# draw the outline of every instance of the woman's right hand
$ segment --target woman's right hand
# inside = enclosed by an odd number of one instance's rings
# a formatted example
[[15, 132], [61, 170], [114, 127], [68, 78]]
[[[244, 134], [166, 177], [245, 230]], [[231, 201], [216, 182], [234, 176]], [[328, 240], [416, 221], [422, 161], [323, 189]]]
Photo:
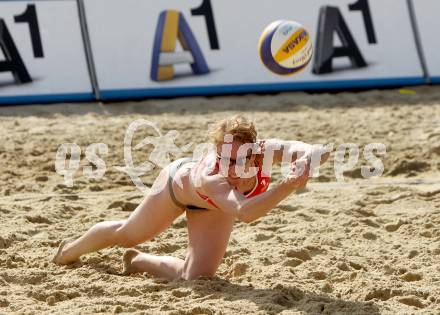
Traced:
[[292, 163], [292, 168], [290, 172], [284, 179], [281, 183], [292, 190], [297, 190], [302, 188], [306, 186], [309, 177], [310, 169], [310, 160], [305, 158], [301, 158]]

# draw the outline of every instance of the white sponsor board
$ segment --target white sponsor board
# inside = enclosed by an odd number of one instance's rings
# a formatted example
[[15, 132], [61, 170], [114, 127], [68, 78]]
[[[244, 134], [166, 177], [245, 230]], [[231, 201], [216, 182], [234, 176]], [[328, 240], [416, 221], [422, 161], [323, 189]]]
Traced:
[[439, 55], [440, 45], [440, 36], [439, 38], [440, 22], [439, 14], [440, 10], [440, 1], [436, 0], [417, 0], [413, 2], [415, 14], [420, 36], [421, 44], [424, 54], [428, 71], [431, 77], [433, 82], [440, 83], [440, 59]]
[[0, 58], [0, 104], [5, 103], [10, 104], [78, 100], [91, 100], [93, 96], [90, 78], [88, 70], [80, 24], [77, 4], [75, 0], [66, 1], [0, 1], [0, 8], [0, 39], [1, 43]]
[[[156, 96], [294, 89], [360, 87], [423, 83], [423, 75], [415, 43], [406, 2], [401, 0], [316, 0], [312, 1], [296, 0], [262, 1], [248, 0], [237, 1], [227, 0], [189, 0], [185, 1], [169, 0], [158, 1], [148, 0], [85, 0], [87, 20], [100, 90], [104, 98], [120, 98], [138, 96]], [[286, 77], [273, 74], [264, 67], [259, 59], [257, 48], [260, 34], [267, 25], [276, 20], [296, 20], [305, 26], [310, 33], [316, 50], [323, 52], [324, 48], [316, 46], [317, 37], [327, 35], [317, 32], [319, 20], [323, 26], [334, 24], [335, 16], [343, 19], [366, 65], [360, 68], [355, 67], [348, 57], [335, 58], [330, 69], [320, 65], [316, 59], [300, 74]], [[160, 74], [154, 72], [154, 46], [160, 14], [165, 10], [176, 10], [183, 16], [194, 36], [210, 72], [205, 74], [202, 62], [200, 75], [195, 75], [187, 62], [192, 59], [186, 55], [159, 56], [159, 65], [163, 66], [167, 59], [182, 62], [174, 66], [175, 72], [171, 79], [165, 66]], [[334, 35], [334, 46], [340, 45], [340, 38]], [[168, 80], [153, 80], [154, 75], [158, 77], [168, 76]], [[176, 52], [181, 48], [177, 45]]]

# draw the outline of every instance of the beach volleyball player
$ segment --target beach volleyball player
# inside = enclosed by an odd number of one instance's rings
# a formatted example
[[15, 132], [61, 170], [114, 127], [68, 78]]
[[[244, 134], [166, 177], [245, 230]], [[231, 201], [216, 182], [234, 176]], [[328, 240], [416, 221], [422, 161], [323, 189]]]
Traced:
[[[100, 222], [93, 226], [81, 237], [73, 241], [62, 241], [53, 259], [56, 264], [64, 265], [77, 261], [82, 255], [111, 246], [120, 246], [129, 248], [152, 239], [170, 226], [175, 219], [185, 213], [187, 218], [188, 240], [187, 254], [185, 260], [168, 256], [154, 256], [131, 248], [126, 251], [123, 258], [124, 273], [147, 272], [150, 276], [174, 279], [193, 279], [202, 276], [213, 276], [222, 261], [235, 220], [251, 222], [267, 214], [284, 199], [297, 190], [304, 187], [308, 180], [312, 156], [318, 155], [318, 165], [328, 159], [329, 153], [323, 153], [322, 148], [296, 141], [284, 141], [275, 139], [257, 140], [257, 132], [254, 123], [241, 116], [235, 116], [218, 122], [210, 132], [210, 137], [215, 149], [207, 153], [196, 161], [186, 158], [176, 160], [161, 171], [149, 194], [126, 220]], [[282, 163], [283, 155], [292, 158], [291, 170], [279, 183], [268, 189], [272, 164]]]

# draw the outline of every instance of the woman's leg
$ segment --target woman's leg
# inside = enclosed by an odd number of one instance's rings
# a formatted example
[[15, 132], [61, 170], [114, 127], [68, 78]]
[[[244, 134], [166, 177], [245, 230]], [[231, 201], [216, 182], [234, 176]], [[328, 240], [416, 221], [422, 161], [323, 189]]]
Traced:
[[168, 256], [154, 256], [130, 249], [124, 255], [124, 271], [126, 274], [136, 272], [146, 272], [153, 276], [174, 279], [178, 278], [189, 279], [193, 279], [203, 276], [213, 276], [218, 268], [224, 255], [232, 228], [234, 221], [234, 216], [216, 210], [200, 212], [192, 211], [187, 211], [188, 239], [188, 252], [185, 260], [180, 259]]
[[234, 216], [219, 210], [209, 210], [207, 211], [191, 211], [187, 212], [188, 238], [188, 250], [182, 272], [182, 278], [188, 280], [197, 278], [201, 276], [211, 277], [214, 276], [220, 264], [226, 250], [235, 220]]
[[181, 272], [183, 268], [184, 264], [184, 260], [175, 257], [167, 256], [156, 256], [144, 253], [141, 252], [135, 249], [128, 249], [124, 254], [123, 258], [123, 262], [124, 266], [123, 273], [125, 275], [138, 272], [146, 272], [150, 275], [154, 277], [172, 279], [176, 279], [181, 277]]
[[[166, 184], [163, 189], [153, 194], [149, 194], [133, 212], [127, 220], [123, 221], [111, 221], [101, 222], [95, 225], [91, 228], [82, 236], [76, 240], [68, 243], [62, 248], [54, 259], [54, 262], [58, 264], [67, 264], [77, 260], [81, 255], [99, 250], [109, 246], [117, 245], [124, 247], [131, 247], [153, 238], [164, 230], [179, 216], [183, 213], [183, 210], [178, 208], [172, 201], [167, 188]], [[168, 170], [164, 168], [156, 181], [163, 181], [163, 176], [168, 176]]]

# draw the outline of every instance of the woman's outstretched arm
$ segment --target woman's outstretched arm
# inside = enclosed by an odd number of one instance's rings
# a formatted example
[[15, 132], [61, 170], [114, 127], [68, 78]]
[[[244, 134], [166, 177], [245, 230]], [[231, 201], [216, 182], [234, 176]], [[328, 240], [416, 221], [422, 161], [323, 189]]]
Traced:
[[220, 209], [226, 212], [234, 214], [240, 220], [244, 222], [251, 222], [265, 215], [293, 192], [305, 186], [307, 182], [309, 174], [309, 162], [304, 158], [293, 163], [292, 171], [275, 187], [261, 194], [251, 198], [247, 198], [241, 193], [231, 187], [224, 178], [217, 176], [209, 176], [207, 180], [204, 184], [204, 190]]
[[262, 149], [263, 151], [261, 157], [268, 166], [270, 166], [284, 162], [291, 162], [301, 158], [305, 158], [312, 162], [316, 161], [316, 164], [319, 160], [319, 165], [327, 161], [330, 155], [330, 149], [322, 145], [313, 145], [298, 141], [287, 141], [276, 139], [268, 139], [263, 141]]

